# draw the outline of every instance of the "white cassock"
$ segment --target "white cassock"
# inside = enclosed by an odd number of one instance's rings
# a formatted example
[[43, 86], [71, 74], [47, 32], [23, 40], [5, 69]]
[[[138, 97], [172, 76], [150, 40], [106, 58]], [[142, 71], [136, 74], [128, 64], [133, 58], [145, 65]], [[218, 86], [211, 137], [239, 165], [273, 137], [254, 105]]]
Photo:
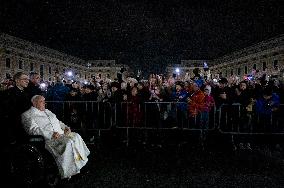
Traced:
[[[69, 135], [64, 135], [64, 130], [67, 126], [62, 122], [58, 120], [55, 114], [48, 110], [41, 111], [34, 107], [32, 107], [22, 114], [22, 122], [27, 133], [31, 135], [42, 135], [45, 139], [45, 146], [48, 151], [53, 155], [55, 159], [60, 172], [61, 178], [69, 178], [73, 175], [80, 173], [80, 169], [87, 163], [88, 159], [87, 157], [90, 153], [90, 152], [80, 135], [72, 131]], [[61, 137], [57, 139], [53, 139], [52, 136], [54, 132], [58, 132], [61, 136]]]

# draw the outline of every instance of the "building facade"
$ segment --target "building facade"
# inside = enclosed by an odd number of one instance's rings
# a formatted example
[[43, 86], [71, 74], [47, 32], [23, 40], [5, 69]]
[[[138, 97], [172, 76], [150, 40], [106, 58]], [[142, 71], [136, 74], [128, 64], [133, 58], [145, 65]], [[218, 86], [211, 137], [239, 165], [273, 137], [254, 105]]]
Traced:
[[243, 77], [251, 74], [253, 70], [257, 70], [261, 72], [266, 72], [270, 76], [276, 76], [280, 79], [284, 79], [283, 70], [284, 72], [284, 35], [280, 35], [280, 36], [258, 43], [243, 49], [213, 60], [181, 60], [181, 64], [168, 66], [167, 69], [168, 76], [176, 72], [175, 70], [178, 66], [180, 69], [180, 74], [183, 75], [187, 72], [192, 73], [192, 70], [197, 67], [203, 70], [204, 68], [204, 61], [208, 65], [210, 72], [209, 74], [211, 78], [235, 76]]
[[253, 70], [257, 70], [261, 72], [266, 72], [270, 76], [276, 76], [283, 79], [284, 59], [284, 35], [264, 41], [248, 47], [230, 54], [224, 56], [214, 60], [210, 69], [213, 75], [217, 74], [221, 77], [228, 77], [234, 75], [241, 77], [243, 77], [251, 74]]
[[[211, 61], [207, 60], [181, 60], [181, 64], [179, 64], [171, 65], [166, 68], [167, 76], [174, 76], [182, 78], [186, 77], [187, 78], [192, 78], [194, 75], [193, 70], [194, 72], [194, 69], [198, 68], [202, 71], [204, 70], [204, 65], [212, 64], [211, 63]], [[200, 73], [202, 74], [202, 72]]]
[[18, 38], [2, 33], [0, 33], [0, 81], [11, 77], [17, 72], [21, 71], [27, 73], [33, 72], [37, 72], [40, 74], [43, 81], [55, 81], [58, 76], [62, 77], [62, 79], [71, 80], [75, 80], [83, 82], [88, 81], [96, 75], [100, 76], [102, 78], [108, 78], [112, 79], [116, 78], [118, 71], [123, 67], [127, 70], [127, 66], [123, 65], [115, 64], [115, 60], [98, 60], [86, 61], [82, 59], [62, 53], [58, 51]]

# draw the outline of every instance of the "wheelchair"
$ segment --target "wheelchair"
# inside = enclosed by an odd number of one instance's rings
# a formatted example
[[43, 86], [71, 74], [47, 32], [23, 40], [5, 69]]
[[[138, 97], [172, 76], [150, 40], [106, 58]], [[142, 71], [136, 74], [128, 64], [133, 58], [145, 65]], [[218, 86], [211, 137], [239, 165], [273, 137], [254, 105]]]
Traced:
[[59, 174], [57, 166], [55, 161], [53, 157], [45, 148], [45, 142], [43, 137], [38, 135], [26, 135], [24, 139], [9, 144], [8, 151], [7, 151], [9, 159], [8, 168], [8, 175], [11, 180], [8, 180], [12, 187], [16, 186], [27, 187], [55, 187], [59, 180]]

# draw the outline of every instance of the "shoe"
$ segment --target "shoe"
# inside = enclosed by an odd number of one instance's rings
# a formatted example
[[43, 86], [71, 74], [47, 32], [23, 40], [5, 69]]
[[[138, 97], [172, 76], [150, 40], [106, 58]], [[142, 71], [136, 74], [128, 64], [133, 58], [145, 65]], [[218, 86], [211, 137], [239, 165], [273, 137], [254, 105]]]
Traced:
[[248, 143], [247, 142], [246, 149], [251, 150], [252, 150], [250, 143]]
[[239, 149], [244, 150], [245, 149], [243, 143], [240, 143], [239, 145]]
[[94, 143], [95, 137], [93, 135], [89, 140], [90, 143]]

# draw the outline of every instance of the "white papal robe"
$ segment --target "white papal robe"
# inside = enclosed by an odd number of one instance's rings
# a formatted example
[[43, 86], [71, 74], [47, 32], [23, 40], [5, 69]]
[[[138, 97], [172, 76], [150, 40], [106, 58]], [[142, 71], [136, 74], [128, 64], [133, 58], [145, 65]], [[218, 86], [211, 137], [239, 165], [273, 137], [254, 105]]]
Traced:
[[[64, 135], [64, 130], [67, 126], [62, 122], [58, 120], [55, 114], [48, 110], [41, 111], [34, 107], [32, 107], [22, 114], [22, 122], [27, 133], [31, 135], [42, 135], [45, 139], [45, 146], [48, 151], [53, 155], [56, 161], [59, 171], [61, 178], [69, 178], [73, 175], [79, 173], [81, 168], [87, 163], [88, 159], [87, 157], [90, 153], [90, 152], [85, 143], [79, 134], [72, 132], [68, 135]], [[53, 132], [57, 132], [62, 136], [57, 139], [52, 138]]]

